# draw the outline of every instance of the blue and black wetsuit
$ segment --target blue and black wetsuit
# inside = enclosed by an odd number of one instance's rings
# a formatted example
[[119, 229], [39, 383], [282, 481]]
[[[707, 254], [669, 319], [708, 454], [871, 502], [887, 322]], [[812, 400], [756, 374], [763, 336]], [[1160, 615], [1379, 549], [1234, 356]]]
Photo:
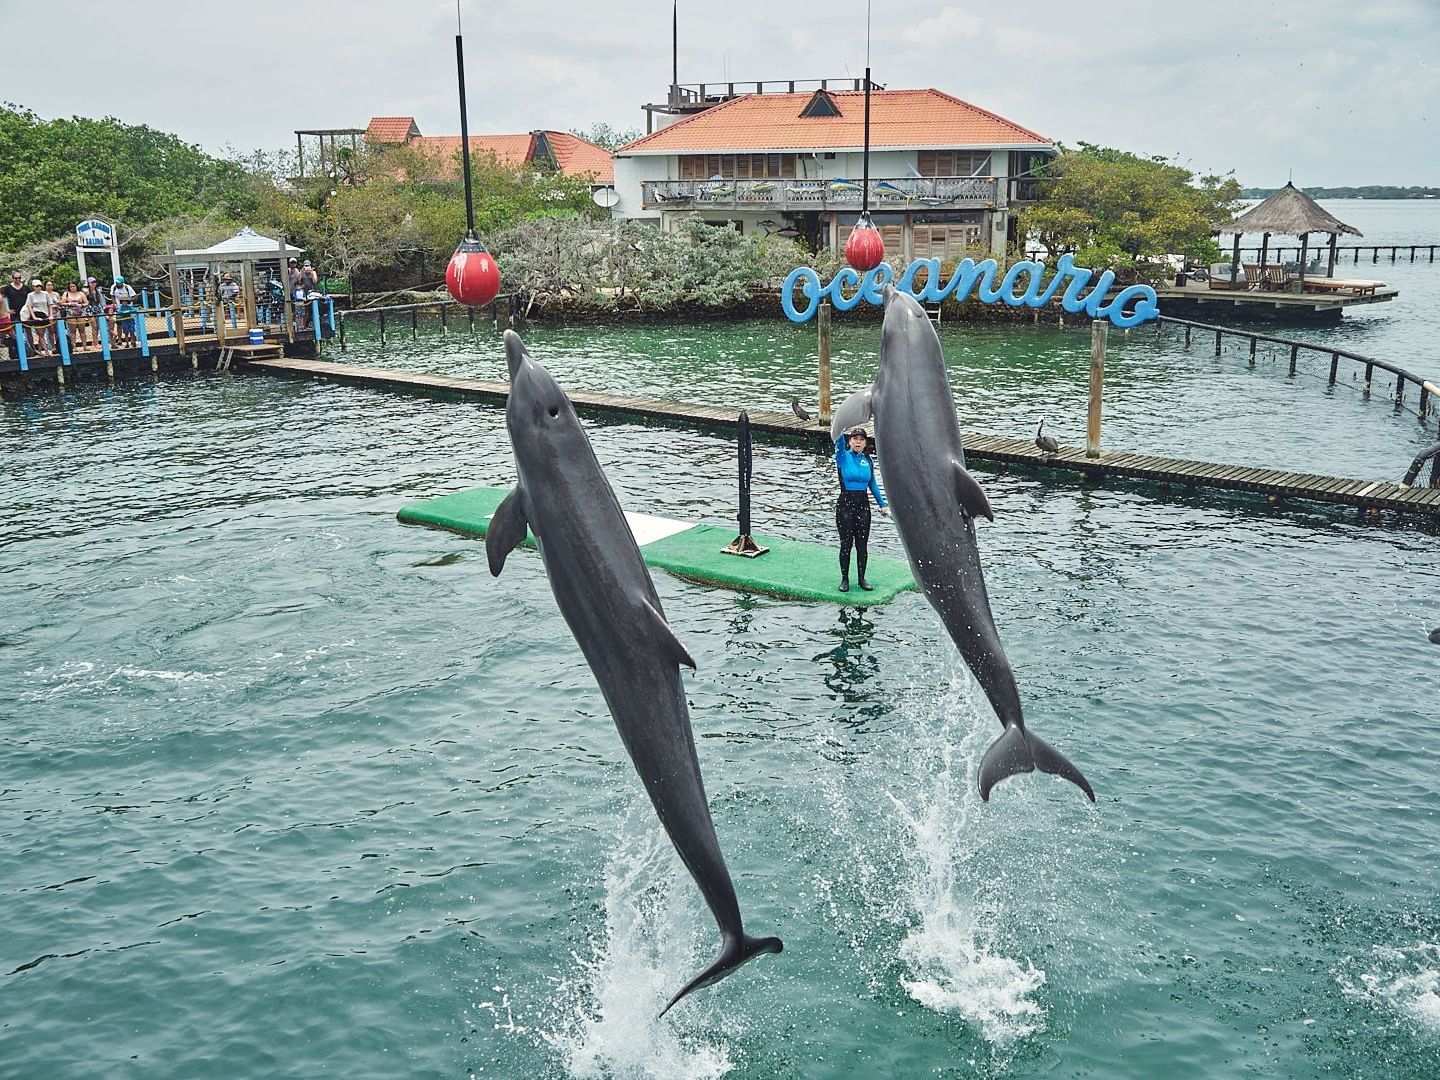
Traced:
[[848, 450], [848, 436], [843, 436], [836, 441], [836, 461], [841, 489], [836, 508], [836, 523], [841, 543], [839, 559], [842, 573], [842, 590], [848, 588], [851, 545], [856, 551], [858, 579], [864, 583], [868, 554], [868, 539], [871, 523], [870, 497], [872, 493], [877, 506], [884, 508], [886, 503], [876, 476], [873, 462], [867, 453]]

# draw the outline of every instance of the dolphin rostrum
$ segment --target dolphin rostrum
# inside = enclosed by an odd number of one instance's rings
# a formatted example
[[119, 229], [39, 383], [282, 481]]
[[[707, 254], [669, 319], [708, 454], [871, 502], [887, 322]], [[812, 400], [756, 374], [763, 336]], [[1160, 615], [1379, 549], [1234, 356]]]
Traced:
[[783, 950], [778, 937], [755, 938], [745, 934], [736, 894], [711, 820], [678, 666], [696, 664], [663, 616], [661, 603], [630, 528], [569, 400], [547, 369], [530, 358], [519, 335], [506, 330], [505, 343], [511, 385], [505, 414], [518, 474], [517, 486], [495, 510], [485, 537], [490, 573], [499, 576], [508, 553], [524, 540], [527, 529], [534, 534], [557, 604], [594, 674], [623, 741], [664, 828], [700, 890], [723, 934], [719, 957], [674, 995], [661, 1015], [692, 991], [715, 983], [756, 954]]
[[983, 490], [967, 468], [950, 385], [938, 336], [924, 309], [911, 297], [887, 286], [879, 368], [873, 384], [849, 397], [834, 414], [831, 436], [873, 418], [893, 518], [916, 578], [985, 693], [1004, 729], [982, 758], [978, 780], [979, 794], [987, 801], [993, 785], [1009, 776], [1039, 769], [1071, 780], [1094, 802], [1094, 792], [1077, 767], [1025, 727], [1018, 690], [991, 614], [976, 544], [973, 518], [994, 517]]

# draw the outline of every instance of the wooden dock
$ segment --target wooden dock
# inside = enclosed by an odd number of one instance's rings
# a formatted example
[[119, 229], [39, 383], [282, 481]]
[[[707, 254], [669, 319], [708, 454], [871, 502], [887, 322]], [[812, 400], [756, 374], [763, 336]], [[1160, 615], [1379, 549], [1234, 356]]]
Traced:
[[1163, 310], [1170, 314], [1182, 309], [1225, 309], [1228, 314], [1302, 317], [1307, 319], [1336, 320], [1347, 307], [1388, 302], [1399, 296], [1399, 290], [1367, 280], [1353, 288], [1328, 290], [1323, 292], [1294, 292], [1239, 288], [1210, 288], [1208, 282], [1190, 282], [1183, 286], [1157, 286], [1156, 292]]
[[[1244, 492], [1266, 497], [1271, 503], [1289, 500], [1346, 506], [1430, 518], [1440, 518], [1440, 488], [1404, 487], [1398, 484], [1109, 451], [1092, 458], [1081, 448], [1065, 447], [1055, 455], [1045, 455], [1028, 440], [980, 434], [965, 435], [966, 455], [978, 461], [1068, 472], [1093, 482], [1113, 478], [1190, 488]], [[248, 362], [245, 368], [277, 375], [330, 381], [386, 391], [503, 405], [508, 398], [509, 382], [435, 375], [315, 360], [280, 358]], [[734, 430], [738, 423], [738, 409], [586, 391], [569, 391], [570, 398], [580, 414], [610, 418], [621, 418], [719, 430]], [[828, 430], [815, 420], [801, 421], [788, 411], [748, 411], [752, 432], [829, 445]]]

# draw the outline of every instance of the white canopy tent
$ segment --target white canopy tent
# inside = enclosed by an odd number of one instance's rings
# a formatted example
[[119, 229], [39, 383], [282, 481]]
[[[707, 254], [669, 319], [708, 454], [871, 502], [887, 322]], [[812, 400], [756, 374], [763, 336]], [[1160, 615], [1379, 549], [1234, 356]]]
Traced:
[[205, 268], [205, 277], [218, 277], [224, 267], [238, 267], [241, 275], [241, 289], [247, 326], [256, 326], [255, 283], [257, 265], [263, 262], [277, 261], [280, 273], [287, 333], [293, 333], [293, 309], [290, 289], [283, 276], [287, 258], [302, 256], [304, 249], [287, 243], [283, 238], [277, 239], [265, 236], [246, 226], [233, 236], [203, 249], [171, 249], [161, 261], [168, 267], [172, 297], [178, 304], [180, 296], [180, 270]]

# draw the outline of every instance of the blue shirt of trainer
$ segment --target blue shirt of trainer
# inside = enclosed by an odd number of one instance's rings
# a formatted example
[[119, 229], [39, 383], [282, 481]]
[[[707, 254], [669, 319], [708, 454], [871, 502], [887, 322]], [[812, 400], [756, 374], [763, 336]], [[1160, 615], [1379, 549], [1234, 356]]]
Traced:
[[862, 492], [868, 488], [872, 494], [878, 507], [884, 508], [886, 504], [876, 476], [873, 463], [869, 455], [863, 452], [855, 452], [848, 449], [848, 436], [842, 435], [836, 442], [836, 463], [840, 478], [842, 490]]

